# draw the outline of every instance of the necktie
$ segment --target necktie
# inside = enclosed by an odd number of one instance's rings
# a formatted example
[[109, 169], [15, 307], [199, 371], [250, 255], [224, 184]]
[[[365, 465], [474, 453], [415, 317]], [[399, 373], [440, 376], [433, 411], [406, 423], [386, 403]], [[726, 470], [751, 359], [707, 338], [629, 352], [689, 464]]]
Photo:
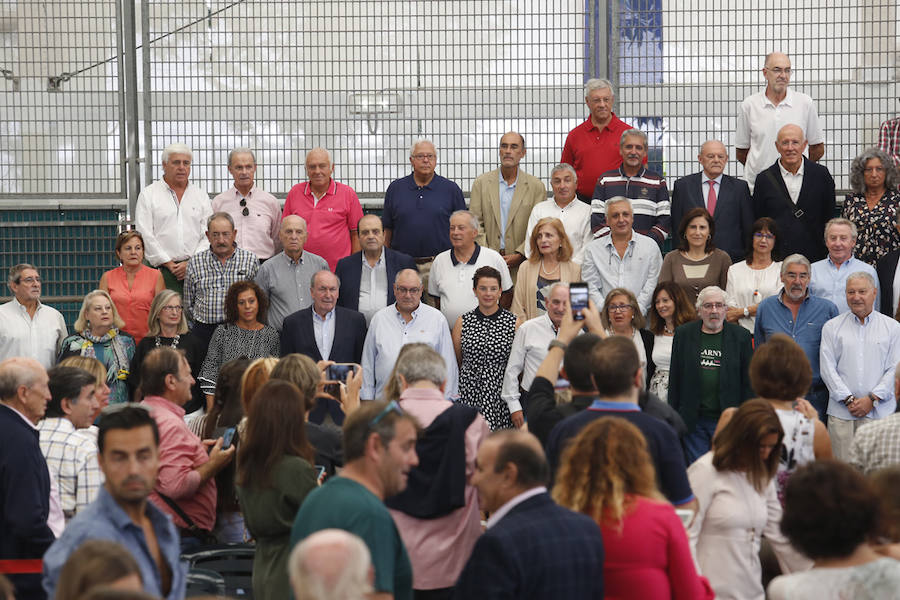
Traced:
[[710, 215], [714, 215], [716, 204], [717, 199], [714, 185], [716, 181], [712, 180], [708, 180], [707, 182], [709, 185], [709, 192], [707, 202], [707, 209]]

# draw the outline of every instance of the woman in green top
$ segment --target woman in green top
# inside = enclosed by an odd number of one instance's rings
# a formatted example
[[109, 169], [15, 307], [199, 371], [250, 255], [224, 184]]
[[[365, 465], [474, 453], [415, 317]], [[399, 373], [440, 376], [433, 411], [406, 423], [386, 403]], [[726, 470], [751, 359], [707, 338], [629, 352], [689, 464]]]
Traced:
[[246, 525], [257, 544], [253, 570], [253, 592], [255, 598], [288, 598], [290, 593], [286, 562], [290, 551], [289, 539], [294, 519], [307, 494], [318, 485], [313, 463], [314, 451], [307, 439], [304, 424], [304, 410], [306, 403], [300, 390], [293, 384], [286, 381], [272, 379], [260, 389], [251, 405], [246, 428], [237, 454], [237, 494]]

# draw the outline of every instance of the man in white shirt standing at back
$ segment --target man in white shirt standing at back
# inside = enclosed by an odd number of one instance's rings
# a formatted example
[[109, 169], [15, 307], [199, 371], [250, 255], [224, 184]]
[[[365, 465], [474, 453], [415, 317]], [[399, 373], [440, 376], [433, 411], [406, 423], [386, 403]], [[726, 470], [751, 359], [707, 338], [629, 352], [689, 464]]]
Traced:
[[60, 343], [68, 334], [64, 318], [57, 310], [40, 302], [42, 286], [40, 275], [33, 265], [22, 263], [9, 268], [8, 285], [14, 297], [11, 301], [0, 306], [0, 361], [15, 357], [24, 357], [36, 359], [45, 369], [49, 369], [56, 361], [56, 356]]
[[167, 287], [181, 293], [188, 260], [191, 256], [210, 247], [206, 235], [206, 220], [213, 213], [208, 193], [189, 181], [192, 161], [192, 150], [184, 144], [176, 143], [166, 147], [162, 154], [163, 178], [144, 188], [138, 198], [135, 213], [135, 227], [143, 235], [146, 260], [153, 266], [161, 269]]

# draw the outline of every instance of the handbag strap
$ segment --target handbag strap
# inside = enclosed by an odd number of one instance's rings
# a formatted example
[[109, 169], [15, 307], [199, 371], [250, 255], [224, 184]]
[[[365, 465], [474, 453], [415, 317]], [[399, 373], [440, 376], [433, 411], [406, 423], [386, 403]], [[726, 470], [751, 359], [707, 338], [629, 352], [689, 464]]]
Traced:
[[157, 491], [157, 493], [162, 500], [187, 524], [187, 529], [194, 531], [201, 531], [194, 521], [183, 510], [174, 500], [161, 492]]
[[775, 189], [781, 192], [779, 195], [791, 213], [796, 219], [800, 220], [805, 213], [792, 200], [789, 195], [786, 194], [784, 185], [779, 183], [772, 171], [767, 169], [765, 173]]

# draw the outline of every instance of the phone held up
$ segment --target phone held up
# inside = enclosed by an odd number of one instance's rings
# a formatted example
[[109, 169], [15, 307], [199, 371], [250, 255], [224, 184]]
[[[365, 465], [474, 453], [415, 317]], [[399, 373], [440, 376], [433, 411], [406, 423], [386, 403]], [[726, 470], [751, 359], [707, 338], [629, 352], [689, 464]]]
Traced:
[[589, 296], [587, 283], [569, 283], [570, 297], [570, 304], [574, 320], [583, 320], [584, 318], [582, 311], [587, 308]]

